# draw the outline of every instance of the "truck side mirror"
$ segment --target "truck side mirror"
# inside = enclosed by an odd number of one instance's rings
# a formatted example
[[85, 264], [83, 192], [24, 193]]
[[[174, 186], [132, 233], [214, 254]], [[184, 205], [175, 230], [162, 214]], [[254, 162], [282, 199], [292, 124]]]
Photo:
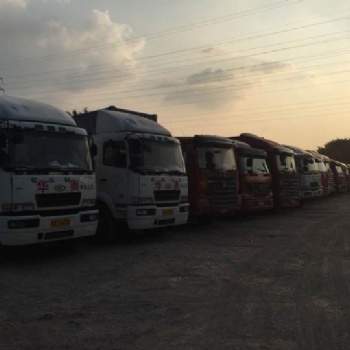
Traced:
[[90, 151], [91, 157], [95, 157], [97, 154], [97, 148], [96, 144], [92, 144], [90, 148]]

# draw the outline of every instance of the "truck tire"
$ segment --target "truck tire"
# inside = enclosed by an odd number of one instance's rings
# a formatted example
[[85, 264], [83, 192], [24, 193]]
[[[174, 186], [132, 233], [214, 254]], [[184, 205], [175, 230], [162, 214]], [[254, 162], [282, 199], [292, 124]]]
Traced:
[[117, 237], [116, 230], [116, 222], [109, 210], [105, 205], [98, 205], [99, 215], [98, 225], [97, 230], [95, 237], [95, 241], [99, 243], [111, 243], [115, 241]]

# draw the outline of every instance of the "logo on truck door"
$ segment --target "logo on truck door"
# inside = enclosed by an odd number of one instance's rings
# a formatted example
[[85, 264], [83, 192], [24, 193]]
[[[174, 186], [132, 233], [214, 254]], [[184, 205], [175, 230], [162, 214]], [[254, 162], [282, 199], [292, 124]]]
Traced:
[[62, 185], [57, 185], [56, 184], [55, 189], [57, 192], [62, 192], [66, 190], [66, 186]]
[[162, 188], [162, 182], [159, 180], [158, 179], [155, 183], [155, 189], [157, 190], [161, 190]]
[[49, 185], [47, 180], [41, 180], [37, 182], [37, 190], [40, 191], [42, 192], [40, 193], [44, 193], [44, 192], [49, 190]]

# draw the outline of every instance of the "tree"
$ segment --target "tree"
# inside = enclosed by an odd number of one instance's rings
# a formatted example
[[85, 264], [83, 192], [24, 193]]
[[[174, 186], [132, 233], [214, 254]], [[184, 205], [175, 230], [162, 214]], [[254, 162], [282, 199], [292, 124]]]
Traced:
[[84, 107], [82, 111], [78, 111], [75, 109], [74, 109], [71, 111], [66, 111], [66, 114], [67, 112], [70, 116], [74, 117], [72, 116], [76, 116], [80, 114], [89, 112], [88, 109], [88, 107]]
[[326, 155], [332, 159], [348, 164], [350, 163], [350, 139], [338, 139], [330, 141], [323, 146], [325, 147], [318, 147], [317, 151], [322, 154]]

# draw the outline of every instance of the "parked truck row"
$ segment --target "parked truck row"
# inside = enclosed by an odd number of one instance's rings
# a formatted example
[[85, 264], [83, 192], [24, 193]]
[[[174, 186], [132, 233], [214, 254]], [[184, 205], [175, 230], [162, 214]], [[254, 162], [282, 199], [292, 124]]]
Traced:
[[192, 137], [175, 137], [157, 122], [157, 115], [122, 109], [112, 106], [102, 109], [71, 116], [55, 107], [33, 101], [3, 95], [0, 99], [0, 178], [2, 189], [0, 196], [0, 245], [18, 245], [69, 240], [81, 237], [94, 236], [100, 241], [109, 242], [114, 240], [122, 228], [129, 230], [149, 230], [188, 223], [189, 218], [198, 221], [215, 219], [219, 216], [299, 206], [304, 199], [326, 196], [334, 192], [343, 192], [350, 188], [350, 177], [349, 166], [313, 151], [304, 150], [294, 146], [280, 144], [256, 135], [245, 133], [235, 136], [196, 135]]

